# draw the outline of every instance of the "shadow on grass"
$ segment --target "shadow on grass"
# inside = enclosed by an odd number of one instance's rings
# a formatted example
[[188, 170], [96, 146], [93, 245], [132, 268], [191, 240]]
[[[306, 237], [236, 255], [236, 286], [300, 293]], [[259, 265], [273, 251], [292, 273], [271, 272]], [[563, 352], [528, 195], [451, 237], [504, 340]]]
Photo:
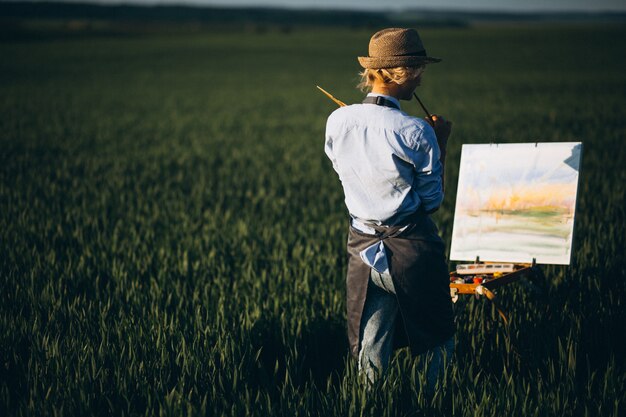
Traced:
[[256, 373], [254, 380], [259, 384], [266, 386], [280, 384], [288, 378], [296, 387], [302, 387], [311, 382], [318, 386], [324, 386], [330, 377], [336, 382], [340, 379], [344, 371], [347, 357], [349, 353], [345, 323], [338, 318], [325, 319], [321, 318], [314, 319], [293, 333], [284, 327], [277, 318], [260, 319], [252, 328], [250, 336], [253, 352], [258, 353], [255, 359]]

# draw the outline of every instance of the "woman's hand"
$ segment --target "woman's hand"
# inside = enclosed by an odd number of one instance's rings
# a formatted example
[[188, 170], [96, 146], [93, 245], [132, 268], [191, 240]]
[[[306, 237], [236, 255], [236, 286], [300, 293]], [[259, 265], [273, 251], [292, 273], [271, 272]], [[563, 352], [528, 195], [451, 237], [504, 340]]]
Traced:
[[436, 115], [432, 114], [432, 120], [426, 119], [433, 128], [435, 132], [440, 150], [443, 155], [446, 151], [448, 137], [450, 136], [452, 127], [452, 122], [446, 120], [440, 115]]

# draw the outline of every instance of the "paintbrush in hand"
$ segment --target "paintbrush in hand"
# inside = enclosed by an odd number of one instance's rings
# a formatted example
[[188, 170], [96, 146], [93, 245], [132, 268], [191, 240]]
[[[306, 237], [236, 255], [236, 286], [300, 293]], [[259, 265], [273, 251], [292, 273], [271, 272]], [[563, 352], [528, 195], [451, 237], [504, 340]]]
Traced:
[[426, 114], [430, 124], [434, 127], [434, 119], [432, 115], [426, 108], [415, 92], [414, 91], [413, 95], [416, 99], [423, 110]]

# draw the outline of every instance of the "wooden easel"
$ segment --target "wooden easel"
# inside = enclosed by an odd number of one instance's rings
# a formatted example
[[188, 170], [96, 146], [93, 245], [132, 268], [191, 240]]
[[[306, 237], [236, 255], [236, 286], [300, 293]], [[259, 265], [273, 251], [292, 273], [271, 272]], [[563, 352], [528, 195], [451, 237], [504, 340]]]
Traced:
[[504, 322], [508, 325], [508, 320], [503, 312], [497, 304], [494, 290], [498, 288], [518, 281], [523, 278], [527, 278], [532, 281], [540, 274], [534, 258], [532, 263], [511, 263], [512, 271], [504, 273], [494, 272], [488, 272], [488, 268], [478, 268], [482, 265], [487, 266], [503, 263], [487, 262], [480, 262], [478, 257], [473, 265], [477, 265], [477, 274], [472, 274], [468, 273], [460, 274], [455, 271], [450, 272], [450, 288], [451, 296], [454, 303], [458, 299], [458, 295], [474, 295], [477, 297], [484, 296], [494, 303], [497, 310]]

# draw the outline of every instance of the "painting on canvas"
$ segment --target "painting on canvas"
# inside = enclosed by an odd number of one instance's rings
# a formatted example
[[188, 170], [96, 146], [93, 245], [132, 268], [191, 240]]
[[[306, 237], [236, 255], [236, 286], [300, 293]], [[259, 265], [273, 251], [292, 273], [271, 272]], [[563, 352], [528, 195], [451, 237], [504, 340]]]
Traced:
[[582, 143], [520, 143], [507, 144], [463, 145], [460, 166], [450, 259], [470, 261], [479, 257], [481, 261], [530, 263], [533, 259], [542, 264], [570, 264], [579, 171], [582, 147]]

